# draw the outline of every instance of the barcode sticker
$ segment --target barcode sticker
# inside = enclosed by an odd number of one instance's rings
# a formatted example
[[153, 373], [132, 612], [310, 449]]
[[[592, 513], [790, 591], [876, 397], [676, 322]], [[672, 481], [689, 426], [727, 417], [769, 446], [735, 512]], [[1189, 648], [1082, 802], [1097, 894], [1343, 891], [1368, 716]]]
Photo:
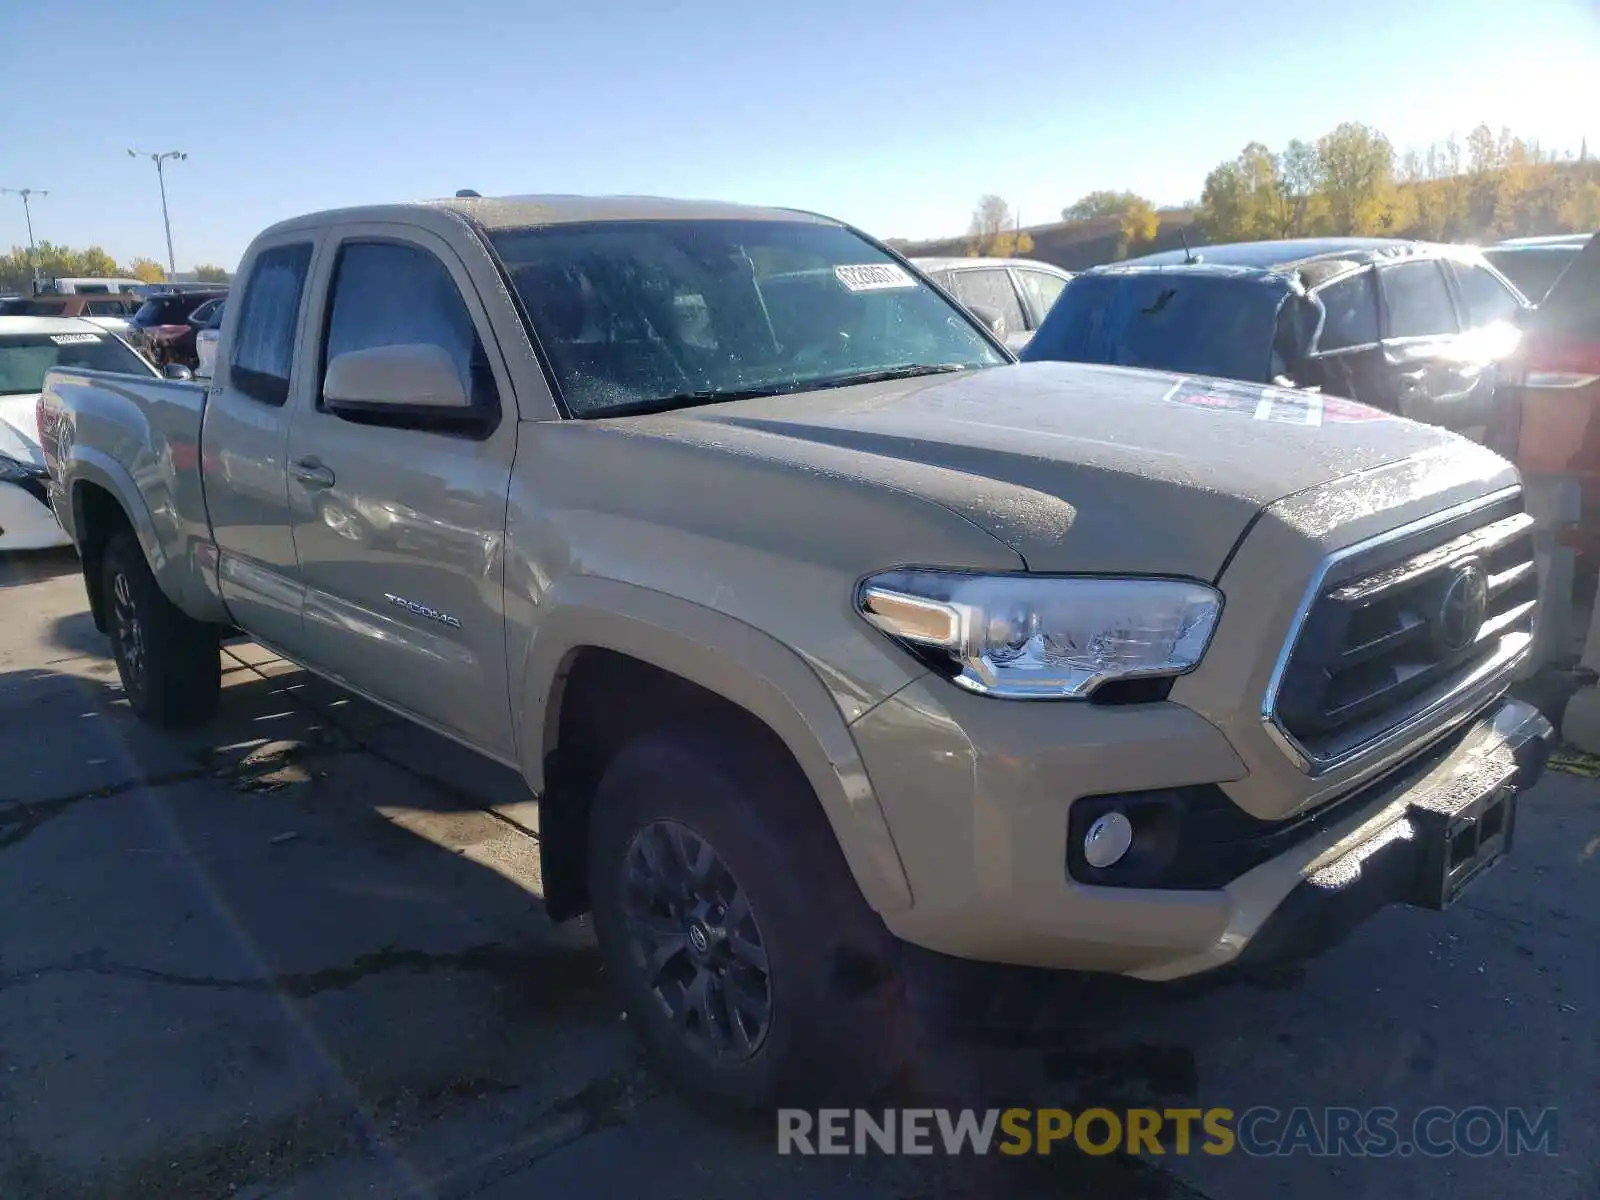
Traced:
[[898, 265], [890, 263], [836, 265], [833, 270], [840, 282], [851, 292], [908, 288], [916, 287], [916, 281]]
[[70, 334], [51, 335], [50, 339], [54, 344], [61, 345], [84, 344], [94, 344], [103, 341], [100, 335], [87, 333], [68, 333]]

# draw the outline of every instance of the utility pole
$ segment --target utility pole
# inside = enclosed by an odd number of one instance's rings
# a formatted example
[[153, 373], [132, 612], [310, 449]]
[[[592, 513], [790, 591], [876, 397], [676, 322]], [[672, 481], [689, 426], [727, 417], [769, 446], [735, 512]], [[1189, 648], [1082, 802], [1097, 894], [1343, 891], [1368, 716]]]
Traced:
[[[185, 152], [172, 151], [157, 153], [148, 153], [148, 157], [154, 162], [157, 170], [162, 203], [162, 209], [169, 260], [169, 277], [177, 275], [164, 181], [164, 162], [169, 159], [180, 161], [186, 160], [187, 156]], [[139, 157], [147, 153], [130, 148], [127, 152], [130, 157]]]
[[49, 195], [48, 191], [28, 188], [15, 189], [9, 188], [0, 188], [0, 194], [15, 194], [20, 196], [23, 204], [29, 244], [29, 267], [32, 278], [33, 291], [37, 295], [39, 284], [39, 270], [37, 262], [37, 254], [31, 220], [30, 198], [35, 195], [42, 196]]

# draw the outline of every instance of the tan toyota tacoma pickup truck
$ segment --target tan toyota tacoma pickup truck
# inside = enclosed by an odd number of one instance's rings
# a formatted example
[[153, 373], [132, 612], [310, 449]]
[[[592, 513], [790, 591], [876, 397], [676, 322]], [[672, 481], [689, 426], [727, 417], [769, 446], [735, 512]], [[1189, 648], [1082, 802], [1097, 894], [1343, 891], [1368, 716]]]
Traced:
[[210, 386], [55, 370], [38, 405], [55, 511], [78, 546], [95, 623], [110, 636], [130, 705], [157, 724], [203, 720], [219, 693], [218, 639], [241, 631], [318, 674], [518, 770], [539, 799], [545, 903], [557, 919], [587, 912], [640, 1033], [683, 1086], [734, 1101], [763, 1104], [823, 1078], [876, 1081], [904, 1064], [890, 1028], [912, 957], [1087, 970], [1160, 980], [1309, 954], [1390, 901], [1440, 908], [1511, 846], [1518, 793], [1543, 770], [1550, 726], [1506, 690], [1529, 645], [1538, 584], [1517, 475], [1499, 456], [1450, 434], [1318, 395], [1109, 367], [1015, 363], [988, 330], [894, 253], [849, 227], [811, 214], [653, 199], [462, 199], [322, 213], [269, 228], [244, 257]]

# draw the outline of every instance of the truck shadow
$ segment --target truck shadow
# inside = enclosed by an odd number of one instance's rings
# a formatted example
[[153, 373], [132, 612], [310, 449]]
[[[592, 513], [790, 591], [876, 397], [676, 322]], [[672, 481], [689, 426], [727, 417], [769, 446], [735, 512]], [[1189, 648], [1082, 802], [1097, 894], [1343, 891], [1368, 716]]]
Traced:
[[[236, 1186], [284, 1178], [326, 1157], [351, 1151], [393, 1159], [396, 1179], [409, 1179], [404, 1139], [437, 1117], [480, 1109], [497, 1114], [513, 1142], [527, 1121], [625, 1091], [636, 1061], [584, 922], [557, 927], [542, 915], [535, 833], [484, 812], [509, 786], [496, 767], [472, 776], [415, 728], [385, 735], [389, 717], [309, 681], [301, 671], [229, 663], [218, 716], [201, 729], [160, 733], [134, 719], [109, 663], [96, 659], [76, 674], [33, 668], [0, 675], [0, 905], [0, 1062], [0, 1108], [25, 1115], [0, 1141], [0, 1195], [223, 1195]], [[369, 752], [366, 738], [396, 748], [393, 754]], [[134, 1106], [112, 1103], [117, 1094], [144, 1098]], [[409, 769], [403, 747], [430, 773]]]
[[79, 573], [79, 562], [75, 550], [69, 547], [37, 551], [0, 552], [0, 590], [49, 580]]

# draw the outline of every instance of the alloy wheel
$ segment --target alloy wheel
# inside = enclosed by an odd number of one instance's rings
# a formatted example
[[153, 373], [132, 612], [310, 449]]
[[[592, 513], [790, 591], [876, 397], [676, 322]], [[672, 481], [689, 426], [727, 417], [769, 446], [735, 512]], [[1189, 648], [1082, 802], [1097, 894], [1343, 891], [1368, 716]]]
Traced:
[[657, 1002], [689, 1048], [702, 1057], [721, 1065], [745, 1061], [759, 1050], [772, 1024], [773, 996], [766, 947], [746, 892], [707, 840], [680, 822], [661, 818], [640, 828], [630, 842], [623, 862], [623, 912], [632, 960]]
[[131, 583], [126, 574], [119, 571], [113, 576], [113, 631], [127, 683], [131, 689], [143, 686], [146, 658], [143, 627], [133, 600]]

